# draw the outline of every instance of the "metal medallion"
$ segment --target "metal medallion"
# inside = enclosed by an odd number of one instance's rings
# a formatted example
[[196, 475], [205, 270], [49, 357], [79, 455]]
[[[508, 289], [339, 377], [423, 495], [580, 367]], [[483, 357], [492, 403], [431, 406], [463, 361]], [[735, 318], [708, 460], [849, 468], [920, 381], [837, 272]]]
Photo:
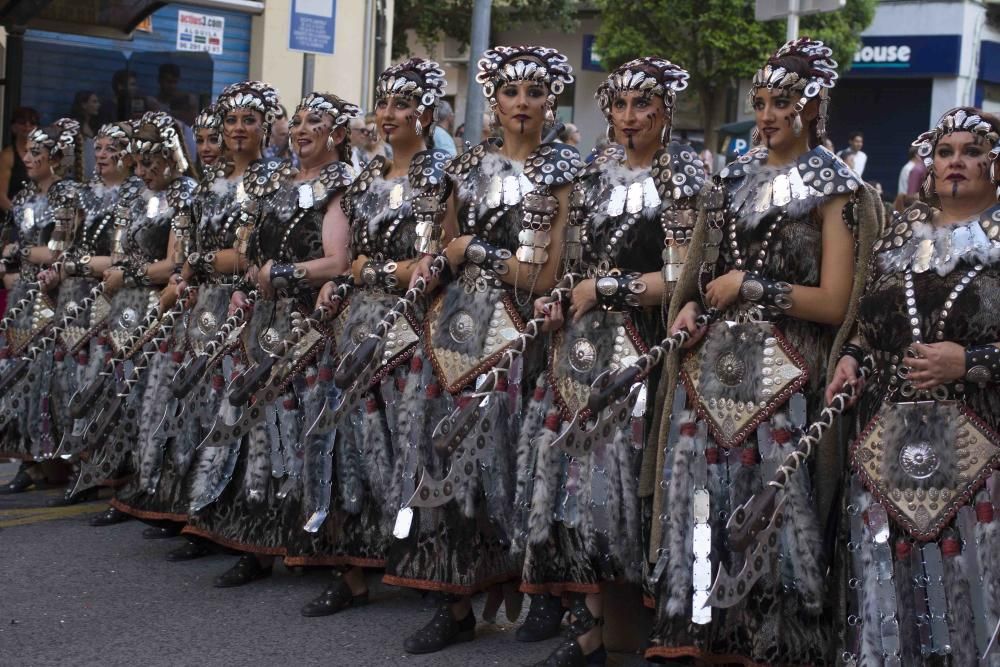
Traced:
[[155, 218], [158, 214], [160, 210], [160, 200], [158, 196], [154, 195], [147, 201], [147, 209], [146, 214], [147, 218]]
[[909, 477], [918, 480], [926, 479], [933, 475], [940, 466], [940, 459], [929, 442], [922, 441], [914, 443], [909, 443], [902, 447], [899, 456], [900, 465]]
[[736, 386], [741, 384], [744, 380], [747, 368], [746, 362], [734, 353], [727, 352], [720, 356], [715, 365], [715, 373], [720, 382], [727, 386]]
[[34, 228], [35, 224], [35, 213], [34, 209], [30, 208], [25, 208], [23, 216], [23, 226], [26, 230], [30, 230]]
[[259, 334], [258, 339], [259, 344], [262, 349], [267, 352], [271, 352], [275, 350], [281, 339], [277, 331], [274, 328], [270, 327]]
[[390, 209], [395, 210], [399, 209], [402, 206], [404, 197], [404, 187], [402, 183], [396, 183], [390, 191], [389, 204]]
[[205, 311], [198, 317], [197, 326], [201, 333], [207, 336], [212, 334], [216, 331], [218, 322], [216, 316], [211, 311]]
[[298, 189], [298, 207], [301, 209], [312, 209], [315, 200], [313, 190], [310, 184], [301, 184]]
[[123, 328], [130, 328], [136, 325], [138, 321], [138, 314], [136, 310], [132, 308], [126, 308], [121, 313], [119, 317], [119, 322]]
[[351, 330], [351, 339], [355, 344], [359, 344], [368, 337], [372, 330], [370, 326], [366, 323], [359, 323]]
[[475, 321], [471, 314], [466, 311], [462, 310], [456, 313], [452, 318], [449, 324], [449, 333], [452, 339], [458, 343], [464, 343], [471, 339], [475, 331]]
[[597, 351], [593, 344], [588, 340], [584, 338], [579, 338], [570, 346], [569, 362], [572, 368], [579, 373], [584, 373], [591, 370], [595, 364]]

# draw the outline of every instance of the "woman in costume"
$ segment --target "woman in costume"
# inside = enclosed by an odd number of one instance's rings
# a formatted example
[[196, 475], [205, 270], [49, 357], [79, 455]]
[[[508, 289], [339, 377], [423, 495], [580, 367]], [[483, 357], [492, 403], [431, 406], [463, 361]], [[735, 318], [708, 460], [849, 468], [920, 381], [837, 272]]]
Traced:
[[[561, 302], [536, 301], [536, 316], [546, 315], [546, 329], [555, 331], [547, 361], [545, 385], [539, 384], [520, 438], [535, 440], [536, 461], [519, 462], [519, 472], [525, 476], [525, 500], [531, 502], [521, 589], [534, 595], [566, 596], [573, 618], [572, 635], [541, 665], [604, 664], [600, 586], [602, 582], [640, 583], [643, 571], [644, 534], [638, 485], [639, 465], [644, 443], [644, 414], [638, 414], [602, 440], [598, 449], [571, 455], [552, 444], [562, 425], [587, 407], [591, 385], [601, 372], [626, 366], [663, 338], [669, 294], [679, 275], [695, 220], [695, 200], [704, 183], [704, 167], [690, 146], [669, 141], [676, 93], [687, 86], [688, 72], [661, 58], [643, 58], [623, 64], [610, 75], [596, 93], [607, 122], [609, 140], [621, 143], [606, 149], [578, 177], [573, 187], [564, 265], [579, 277], [566, 313]], [[518, 629], [518, 638], [535, 635], [546, 624], [536, 615]], [[562, 606], [545, 619], [558, 627]]]
[[446, 594], [432, 621], [404, 641], [406, 651], [425, 654], [474, 637], [476, 621], [470, 602], [472, 594], [494, 588], [488, 616], [498, 607], [498, 586], [508, 584], [508, 616], [516, 618], [520, 600], [511, 585], [520, 573], [520, 558], [511, 551], [523, 528], [523, 512], [516, 512], [517, 441], [523, 393], [533, 388], [542, 366], [539, 345], [514, 362], [508, 376], [494, 383], [476, 432], [459, 436], [451, 456], [434, 448], [432, 432], [453, 406], [485, 398], [474, 390], [477, 377], [491, 370], [531, 316], [535, 297], [549, 292], [558, 280], [568, 211], [569, 186], [581, 165], [577, 151], [568, 145], [541, 143], [543, 130], [554, 121], [556, 98], [573, 79], [566, 57], [551, 48], [527, 46], [488, 49], [478, 63], [478, 78], [505, 141], [487, 140], [452, 162], [448, 171], [456, 186], [457, 231], [443, 252], [456, 280], [446, 286], [428, 310], [424, 327], [424, 347], [413, 359], [399, 411], [397, 462], [390, 510], [398, 513], [385, 582]]
[[[28, 136], [25, 164], [30, 182], [13, 199], [13, 222], [17, 239], [3, 248], [0, 263], [5, 288], [9, 290], [4, 323], [1, 370], [9, 366], [8, 360], [28, 353], [29, 343], [55, 320], [55, 304], [51, 297], [39, 290], [39, 274], [58, 260], [72, 238], [80, 218], [80, 178], [82, 158], [79, 142], [79, 123], [65, 117], [48, 126], [34, 129]], [[28, 471], [38, 461], [52, 457], [58, 442], [49, 408], [49, 379], [53, 360], [51, 346], [30, 363], [32, 367], [17, 385], [7, 388], [2, 399], [2, 455], [23, 460], [13, 480], [0, 488], [1, 493], [17, 493], [29, 489], [36, 481]]]
[[[105, 294], [110, 296], [109, 314], [100, 332], [99, 345], [91, 354], [91, 366], [86, 377], [89, 384], [111, 363], [126, 369], [124, 361], [130, 359], [148, 361], [143, 349], [157, 327], [143, 328], [149, 317], [162, 313], [160, 292], [184, 261], [185, 241], [191, 225], [191, 204], [195, 183], [189, 175], [189, 164], [179, 126], [171, 116], [161, 112], [149, 112], [136, 122], [130, 148], [135, 164], [135, 173], [144, 183], [143, 191], [117, 209], [110, 257], [94, 257], [91, 262], [106, 262], [111, 266], [104, 273]], [[141, 417], [143, 394], [149, 382], [149, 367], [141, 366], [130, 373], [136, 380], [124, 400], [128, 407], [99, 440], [91, 433], [88, 462], [83, 463], [76, 490], [81, 491], [127, 472], [128, 476], [141, 474], [142, 452], [140, 445], [150, 424]], [[92, 525], [102, 526], [120, 522], [129, 517], [115, 506], [135, 493], [133, 482], [119, 490], [121, 498], [112, 501], [110, 509], [90, 520]], [[159, 537], [160, 529], [152, 527], [143, 532], [145, 537]], [[99, 403], [90, 412], [101, 409]]]
[[[662, 377], [666, 386], [658, 402], [658, 448], [647, 458], [643, 493], [655, 492], [650, 550], [656, 618], [647, 658], [737, 662], [745, 664], [826, 664], [830, 647], [823, 536], [838, 472], [836, 447], [828, 441], [800, 471], [780, 508], [784, 529], [765, 545], [767, 556], [735, 547], [726, 534], [726, 519], [768, 483], [797, 442], [799, 432], [819, 416], [830, 355], [845, 339], [882, 209], [847, 165], [822, 147], [829, 93], [837, 77], [830, 50], [820, 42], [801, 37], [781, 47], [755, 75], [750, 95], [756, 117], [758, 146], [720, 172], [715, 189], [707, 192], [686, 265], [671, 307], [672, 329], [692, 332], [695, 348], [668, 364]], [[695, 322], [703, 312], [717, 313], [721, 319], [706, 329]], [[718, 579], [712, 591], [713, 565]]]
[[196, 167], [198, 175], [203, 178], [222, 160], [226, 147], [223, 138], [222, 119], [217, 109], [212, 105], [202, 110], [196, 118], [193, 128], [197, 161]]
[[[61, 273], [49, 269], [38, 276], [49, 290], [58, 288], [55, 322], [61, 326], [65, 317], [70, 317], [71, 324], [60, 332], [55, 343], [55, 370], [51, 392], [51, 413], [62, 436], [72, 431], [75, 422], [69, 415], [68, 402], [85, 380], [91, 349], [97, 343], [86, 334], [102, 320], [103, 310], [93, 306], [80, 310], [109, 267], [116, 207], [139, 194], [143, 186], [142, 180], [132, 174], [132, 161], [128, 151], [133, 125], [126, 122], [106, 124], [100, 127], [94, 140], [95, 175], [81, 191], [81, 204], [85, 218], [64, 254]], [[85, 494], [72, 494], [76, 475], [73, 475], [63, 497], [52, 501], [53, 505], [71, 504], [96, 496], [96, 487]], [[72, 438], [62, 437], [57, 453], [63, 458], [71, 458], [78, 454]]]
[[[919, 201], [894, 217], [875, 249], [866, 289], [859, 303], [856, 336], [843, 350], [827, 395], [831, 396], [849, 382], [861, 389], [857, 423], [860, 434], [847, 451], [851, 470], [846, 486], [841, 527], [847, 619], [843, 649], [857, 664], [950, 665], [1000, 664], [996, 649], [980, 664], [1000, 616], [1000, 545], [994, 511], [997, 490], [995, 472], [1000, 464], [1000, 271], [1000, 207], [998, 200], [1000, 139], [1000, 119], [965, 106], [945, 113], [936, 126], [913, 142], [929, 170]], [[866, 384], [858, 381], [859, 368], [869, 354], [874, 369]]]
[[[343, 334], [334, 341], [334, 355], [320, 370], [320, 376], [306, 404], [306, 426], [310, 426], [323, 410], [332, 378], [331, 369], [358, 344], [365, 340], [406, 289], [423, 253], [433, 251], [442, 227], [442, 216], [455, 215], [445, 207], [450, 188], [444, 169], [449, 156], [440, 150], [428, 149], [435, 106], [447, 87], [443, 71], [435, 61], [414, 59], [389, 67], [379, 77], [376, 90], [376, 126], [392, 148], [392, 159], [379, 155], [372, 158], [345, 194], [342, 204], [351, 226], [350, 251], [352, 288], [349, 305], [335, 329]], [[323, 565], [336, 567], [335, 579], [324, 592], [301, 609], [305, 616], [328, 615], [368, 601], [363, 568], [384, 568], [394, 511], [389, 501], [393, 466], [399, 410], [406, 363], [412, 357], [419, 336], [414, 312], [400, 318], [386, 336], [386, 343], [374, 373], [375, 391], [367, 392], [364, 405], [350, 406], [350, 424], [330, 432], [311, 435], [306, 439], [304, 490], [308, 515], [309, 525], [319, 534], [303, 545], [304, 532], [291, 542], [288, 563], [299, 565]], [[330, 306], [335, 286], [331, 283], [323, 291], [319, 302]], [[332, 458], [333, 480], [322, 466]], [[315, 525], [326, 516], [322, 527]]]
[[[190, 400], [182, 405], [173, 396], [171, 382], [186, 353], [202, 354], [226, 316], [236, 282], [246, 269], [246, 259], [235, 246], [240, 234], [248, 235], [255, 219], [248, 193], [260, 189], [249, 175], [257, 170], [266, 136], [268, 112], [277, 106], [277, 93], [269, 86], [254, 81], [232, 84], [219, 95], [215, 110], [219, 115], [217, 122], [201, 114], [199, 120], [203, 127], [220, 129], [226, 145], [226, 158], [211, 161], [192, 197], [191, 228], [184, 229], [178, 241], [184, 246], [186, 258], [182, 268], [171, 279], [171, 300], [182, 294], [189, 285], [197, 291], [197, 301], [188, 315], [185, 331], [174, 333], [172, 344], [162, 348], [151, 364], [142, 405], [139, 451], [139, 473], [111, 504], [119, 510], [151, 523], [154, 529], [143, 534], [149, 537], [174, 537], [186, 523], [193, 487], [203, 480], [203, 469], [190, 470], [198, 446], [214, 419], [221, 392], [211, 392], [211, 377], [189, 394]], [[188, 543], [167, 555], [170, 560], [187, 560], [208, 554], [208, 544], [192, 536]], [[175, 431], [159, 423], [166, 417], [174, 417], [180, 425]]]
[[[292, 313], [310, 314], [320, 286], [347, 271], [349, 226], [340, 207], [340, 197], [355, 175], [350, 167], [346, 123], [360, 111], [332, 94], [314, 93], [303, 100], [296, 112], [291, 144], [302, 162], [298, 171], [287, 162], [257, 162], [248, 173], [247, 182], [255, 185], [248, 193], [260, 215], [248, 248], [249, 276], [233, 294], [230, 310], [248, 307], [247, 294], [253, 289], [260, 294], [242, 336], [237, 371], [259, 364], [276, 354], [295, 326]], [[229, 395], [221, 399], [220, 420], [236, 424], [252, 410], [259, 410], [264, 417], [248, 427], [248, 435], [207, 443], [198, 467], [207, 465], [208, 475], [192, 494], [192, 516], [184, 534], [196, 535], [244, 553], [235, 565], [216, 579], [215, 587], [241, 586], [271, 574], [273, 557], [285, 555], [291, 531], [302, 531], [300, 431], [302, 426], [301, 398], [306, 386], [300, 372], [309, 361], [315, 340], [306, 338], [286, 355], [293, 365], [281, 385], [277, 402], [258, 401], [252, 408], [230, 405]], [[263, 119], [270, 125], [275, 109], [269, 107]]]

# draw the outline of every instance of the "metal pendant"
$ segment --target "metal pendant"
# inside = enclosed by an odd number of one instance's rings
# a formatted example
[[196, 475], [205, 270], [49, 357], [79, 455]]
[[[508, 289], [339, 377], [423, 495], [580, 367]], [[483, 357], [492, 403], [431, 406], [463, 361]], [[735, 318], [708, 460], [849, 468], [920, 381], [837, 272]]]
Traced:
[[298, 189], [298, 207], [301, 209], [312, 209], [315, 200], [312, 187], [308, 184], [301, 184]]
[[569, 362], [571, 367], [579, 373], [585, 373], [589, 371], [593, 368], [596, 361], [597, 350], [591, 342], [585, 338], [579, 338], [570, 346]]
[[408, 507], [403, 507], [397, 514], [393, 531], [393, 536], [398, 539], [404, 539], [409, 536], [411, 530], [414, 512], [412, 508]]
[[643, 208], [657, 208], [661, 205], [662, 201], [657, 191], [655, 183], [652, 177], [648, 177], [642, 182], [643, 194]]
[[[707, 460], [705, 454], [706, 438], [698, 437], [692, 464], [693, 489], [692, 504], [693, 534], [692, 539], [693, 562], [692, 567], [692, 622], [701, 625], [709, 624], [712, 619], [712, 607], [708, 604], [712, 582], [712, 566], [711, 562], [712, 542], [712, 532], [710, 523], [711, 513], [711, 497], [707, 487]], [[703, 427], [698, 435], [704, 435]]]
[[754, 211], [760, 213], [766, 212], [771, 206], [771, 200], [772, 186], [770, 182], [765, 182], [760, 188], [757, 194]]
[[488, 208], [492, 209], [500, 207], [502, 203], [502, 190], [503, 182], [502, 177], [494, 174], [490, 181], [486, 197], [486, 203]]
[[791, 196], [794, 200], [806, 200], [809, 196], [809, 189], [804, 182], [797, 167], [791, 169], [788, 174]]
[[[947, 601], [944, 589], [944, 575], [942, 557], [938, 543], [930, 542], [919, 548], [920, 567], [916, 571], [923, 571], [923, 577], [916, 577], [926, 584], [927, 626], [929, 633], [929, 643], [922, 647], [922, 652], [943, 655], [950, 652], [950, 635], [947, 620]], [[917, 590], [916, 596], [922, 595], [923, 591]]]
[[920, 274], [929, 270], [934, 253], [934, 239], [923, 239], [918, 245], [912, 261], [912, 272]]
[[772, 183], [772, 196], [773, 204], [780, 207], [788, 204], [791, 200], [791, 188], [788, 174], [779, 174], [774, 179]]
[[[807, 418], [807, 405], [805, 397], [801, 392], [795, 392], [790, 398], [789, 404], [791, 421], [793, 426], [797, 429], [801, 430], [805, 427]], [[792, 370], [796, 371], [796, 377], [799, 370], [792, 365]]]
[[518, 177], [519, 188], [522, 198], [535, 190], [535, 184], [522, 172]]
[[23, 225], [24, 229], [28, 230], [32, 230], [35, 226], [35, 213], [34, 209], [30, 208], [26, 208], [23, 213]]
[[154, 195], [148, 200], [147, 207], [146, 216], [151, 219], [156, 217], [158, 215], [160, 208], [160, 202], [159, 197]]
[[629, 185], [626, 200], [626, 211], [630, 214], [637, 214], [642, 210], [643, 200], [643, 188], [641, 183], [633, 183]]
[[885, 665], [899, 665], [900, 638], [897, 617], [897, 602], [893, 577], [892, 551], [889, 543], [890, 531], [888, 515], [884, 507], [875, 501], [867, 510], [865, 517], [873, 542], [873, 555], [875, 563], [875, 572], [866, 573], [866, 577], [875, 575], [878, 589], [877, 603], [879, 610], [878, 622]]
[[509, 206], [516, 206], [521, 200], [521, 192], [518, 177], [511, 175], [503, 178], [502, 193], [503, 191], [503, 204]]
[[241, 203], [241, 204], [249, 198], [244, 184], [244, 182], [241, 178], [237, 185], [235, 195], [236, 202]]
[[624, 212], [627, 192], [627, 188], [622, 185], [618, 185], [613, 188], [611, 195], [608, 200], [607, 211], [608, 216], [613, 217], [619, 216]]
[[457, 343], [464, 343], [470, 340], [474, 335], [476, 328], [476, 321], [468, 311], [460, 310], [452, 318], [448, 326], [450, 338]]
[[390, 192], [389, 203], [389, 209], [396, 210], [402, 206], [404, 198], [404, 187], [402, 183], [397, 183], [392, 188]]

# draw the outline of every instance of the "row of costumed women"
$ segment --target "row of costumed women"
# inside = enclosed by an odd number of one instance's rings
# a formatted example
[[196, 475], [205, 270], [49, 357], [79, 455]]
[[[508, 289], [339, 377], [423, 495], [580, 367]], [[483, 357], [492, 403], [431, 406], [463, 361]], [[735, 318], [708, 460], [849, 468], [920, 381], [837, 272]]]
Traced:
[[604, 664], [602, 588], [611, 583], [641, 586], [654, 619], [647, 659], [746, 664], [1000, 664], [990, 646], [1000, 615], [1000, 570], [993, 473], [1000, 459], [1000, 213], [996, 167], [1000, 122], [975, 108], [954, 109], [916, 142], [930, 171], [921, 201], [888, 222], [873, 191], [821, 144], [837, 66], [824, 44], [803, 37], [781, 47], [755, 75], [749, 101], [756, 114], [755, 147], [709, 180], [695, 150], [669, 137], [676, 95], [687, 86], [688, 72], [659, 57], [635, 59], [614, 70], [596, 92], [611, 144], [585, 165], [574, 148], [550, 140], [557, 97], [574, 81], [566, 57], [549, 47], [497, 47], [483, 53], [477, 72], [496, 136], [452, 158], [432, 145], [432, 118], [447, 84], [437, 63], [415, 58], [382, 72], [376, 90], [376, 126], [393, 150], [353, 173], [346, 127], [362, 110], [330, 93], [311, 93], [294, 109], [289, 138], [299, 166], [261, 156], [279, 105], [273, 87], [254, 81], [231, 85], [196, 120], [198, 181], [175, 122], [163, 112], [104, 126], [95, 140], [96, 176], [86, 185], [72, 178], [82, 153], [77, 125], [66, 119], [31, 133], [25, 158], [31, 184], [17, 197], [0, 267], [9, 291], [0, 368], [1, 451], [25, 461], [7, 492], [29, 487], [46, 461], [63, 459], [76, 465], [66, 502], [93, 496], [98, 485], [114, 485], [114, 498], [95, 526], [137, 517], [149, 524], [145, 537], [188, 536], [169, 560], [190, 560], [222, 548], [242, 555], [215, 585], [236, 586], [270, 575], [274, 561], [333, 569], [332, 585], [302, 609], [307, 617], [336, 613], [369, 601], [365, 570], [382, 569], [387, 584], [437, 592], [440, 604], [432, 619], [404, 640], [409, 653], [430, 653], [475, 636], [471, 596], [487, 592], [483, 616], [520, 618], [524, 592], [531, 603], [515, 638], [532, 642], [567, 633], [542, 665]]

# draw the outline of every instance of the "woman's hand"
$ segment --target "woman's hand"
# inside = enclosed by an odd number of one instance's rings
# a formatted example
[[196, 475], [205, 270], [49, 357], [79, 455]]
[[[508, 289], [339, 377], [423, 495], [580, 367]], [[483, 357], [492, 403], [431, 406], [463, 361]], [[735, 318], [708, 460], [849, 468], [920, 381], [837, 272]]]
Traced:
[[671, 335], [683, 330], [690, 332], [690, 337], [687, 342], [682, 347], [686, 349], [692, 347], [700, 341], [707, 331], [707, 326], [698, 326], [696, 320], [701, 314], [701, 310], [698, 304], [693, 301], [689, 301], [680, 311], [670, 328]]
[[124, 286], [124, 275], [122, 269], [113, 267], [106, 270], [103, 275], [103, 281], [105, 285], [105, 293], [109, 296], [114, 294]]
[[267, 299], [274, 299], [274, 292], [270, 278], [271, 269], [274, 263], [273, 260], [268, 260], [259, 270], [256, 274], [256, 282], [262, 298]]
[[571, 304], [568, 312], [573, 316], [573, 324], [577, 323], [583, 316], [597, 305], [596, 287], [596, 283], [595, 279], [586, 279], [575, 285], [571, 293]]
[[332, 281], [327, 281], [320, 289], [315, 305], [315, 310], [324, 307], [334, 310], [335, 306], [333, 297], [337, 290], [337, 284]]
[[358, 255], [353, 261], [351, 265], [351, 274], [353, 282], [356, 286], [360, 286], [364, 283], [361, 278], [363, 268], [368, 261], [368, 257], [364, 255]]
[[965, 364], [965, 347], [952, 342], [943, 342], [928, 344], [913, 344], [913, 350], [917, 353], [917, 357], [906, 356], [902, 362], [911, 369], [908, 378], [917, 390], [929, 390], [939, 385], [955, 381], [964, 377], [967, 371]]
[[741, 286], [746, 272], [734, 269], [710, 282], [705, 289], [705, 299], [708, 305], [723, 311], [738, 300]]
[[844, 355], [837, 364], [834, 375], [825, 392], [825, 401], [828, 406], [831, 402], [834, 395], [841, 392], [848, 385], [854, 385], [855, 389], [854, 394], [845, 407], [851, 408], [857, 402], [864, 387], [864, 378], [859, 375], [859, 365], [857, 360], [849, 355]]
[[565, 323], [561, 301], [557, 300], [553, 301], [547, 296], [537, 298], [534, 302], [534, 318], [543, 317], [545, 320], [541, 326], [541, 330], [546, 333], [559, 330]]
[[37, 273], [37, 279], [43, 290], [48, 291], [58, 286], [61, 280], [61, 277], [59, 273], [51, 269], [46, 269]]
[[241, 290], [237, 290], [232, 294], [228, 311], [228, 315], [231, 316], [239, 309], [246, 311], [248, 307], [247, 300], [247, 294]]
[[453, 273], [457, 274], [458, 270], [466, 261], [465, 256], [466, 250], [473, 237], [470, 235], [464, 235], [455, 238], [450, 241], [445, 249], [445, 255], [452, 269]]
[[425, 292], [430, 293], [434, 291], [438, 285], [439, 281], [438, 277], [432, 275], [430, 268], [434, 259], [434, 255], [425, 255], [411, 267], [411, 276], [408, 288], [413, 288], [416, 284], [418, 277], [422, 277], [425, 283]]

